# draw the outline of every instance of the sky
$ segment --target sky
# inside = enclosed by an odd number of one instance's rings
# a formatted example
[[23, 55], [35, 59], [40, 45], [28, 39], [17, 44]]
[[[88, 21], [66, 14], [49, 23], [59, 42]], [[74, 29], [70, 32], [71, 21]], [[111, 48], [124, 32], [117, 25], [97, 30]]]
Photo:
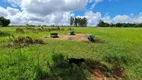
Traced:
[[77, 17], [86, 17], [88, 21], [88, 25], [93, 26], [97, 25], [100, 20], [102, 20], [108, 23], [142, 23], [142, 4], [141, 6], [142, 0], [0, 0], [0, 16], [6, 17], [7, 18], [11, 20], [11, 24], [14, 25], [23, 25], [27, 24], [40, 25], [69, 25], [70, 21], [70, 16]]

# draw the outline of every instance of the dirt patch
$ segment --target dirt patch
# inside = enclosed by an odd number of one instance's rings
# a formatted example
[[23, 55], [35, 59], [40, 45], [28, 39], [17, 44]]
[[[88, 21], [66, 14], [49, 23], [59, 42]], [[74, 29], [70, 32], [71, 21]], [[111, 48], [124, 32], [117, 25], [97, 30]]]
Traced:
[[107, 66], [103, 64], [99, 61], [89, 61], [88, 59], [87, 64], [90, 68], [90, 71], [93, 76], [93, 80], [109, 80], [110, 75], [108, 74], [109, 72], [109, 70]]
[[[69, 40], [81, 42], [88, 43], [89, 42], [88, 37], [90, 34], [79, 34], [73, 35], [66, 34], [62, 34], [58, 35], [60, 37], [56, 38], [52, 38], [48, 36], [45, 36], [41, 38], [43, 39], [47, 38], [46, 39], [59, 40]], [[99, 39], [95, 38], [95, 40], [91, 42], [96, 43], [101, 43], [102, 44], [106, 41]]]
[[99, 61], [93, 61], [88, 64], [90, 68], [90, 72], [91, 72], [93, 76], [93, 80], [125, 80], [124, 68], [122, 67], [120, 67], [116, 66], [118, 67], [107, 68], [109, 67]]
[[94, 79], [92, 80], [109, 80], [106, 76], [102, 74], [99, 70], [95, 69], [91, 71], [93, 72], [92, 73], [94, 77]]
[[88, 38], [86, 38], [90, 35], [88, 34], [78, 34], [74, 35], [59, 35], [59, 38], [56, 39], [63, 40], [70, 40], [82, 42], [88, 42]]
[[89, 34], [79, 34], [73, 35], [65, 34], [61, 34], [60, 33], [59, 38], [52, 38], [45, 36], [44, 38], [56, 40], [69, 40], [81, 42], [89, 42], [88, 39]]

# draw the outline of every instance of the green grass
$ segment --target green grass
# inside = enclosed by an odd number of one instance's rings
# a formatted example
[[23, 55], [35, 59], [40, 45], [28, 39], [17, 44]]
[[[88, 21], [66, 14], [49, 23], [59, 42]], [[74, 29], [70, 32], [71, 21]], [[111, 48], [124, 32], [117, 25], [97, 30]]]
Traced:
[[[71, 66], [67, 64], [67, 55], [68, 57], [81, 58], [88, 59], [94, 61], [100, 61], [113, 69], [114, 63], [118, 63], [125, 68], [125, 74], [126, 80], [141, 80], [142, 78], [142, 46], [142, 28], [74, 28], [77, 33], [85, 33], [93, 35], [97, 38], [103, 40], [105, 40], [104, 44], [98, 43], [90, 43], [92, 42], [87, 43], [71, 41], [50, 40], [46, 39], [45, 40], [46, 44], [42, 45], [32, 45], [19, 49], [14, 47], [10, 48], [6, 47], [8, 43], [12, 43], [13, 42], [7, 40], [8, 36], [7, 32], [8, 33], [17, 37], [20, 36], [29, 36], [35, 39], [38, 39], [46, 35], [49, 35], [50, 33], [45, 31], [36, 33], [32, 32], [18, 33], [17, 35], [16, 31], [15, 33], [16, 27], [9, 27], [5, 28], [0, 28], [1, 31], [7, 33], [4, 35], [0, 35], [0, 80], [36, 80], [44, 78], [44, 79], [65, 80], [89, 80], [91, 79], [91, 75], [86, 64], [84, 64], [79, 67], [74, 66], [76, 65], [71, 65]], [[66, 30], [64, 31], [57, 31], [61, 34], [69, 33], [70, 31]]]

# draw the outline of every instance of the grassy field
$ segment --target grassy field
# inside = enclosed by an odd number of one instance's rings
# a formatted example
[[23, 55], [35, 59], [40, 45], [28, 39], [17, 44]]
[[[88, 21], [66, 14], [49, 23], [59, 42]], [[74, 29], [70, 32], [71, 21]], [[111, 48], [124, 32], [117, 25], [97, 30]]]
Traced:
[[[36, 32], [28, 31], [23, 27], [25, 31], [25, 33], [16, 33], [16, 27], [1, 27], [0, 29], [3, 33], [4, 34], [0, 34], [0, 80], [92, 80], [93, 76], [90, 71], [90, 65], [98, 65], [94, 62], [98, 62], [102, 64], [100, 65], [104, 65], [108, 68], [97, 68], [102, 74], [106, 74], [109, 75], [108, 80], [113, 80], [118, 79], [113, 75], [117, 75], [117, 69], [122, 68], [124, 69], [123, 73], [119, 73], [125, 75], [122, 77], [120, 77], [124, 80], [141, 80], [142, 78], [142, 34], [142, 28], [74, 28], [77, 34], [81, 33], [86, 34], [91, 34], [95, 36], [95, 37], [99, 39], [104, 40], [104, 43], [91, 43], [93, 42], [86, 43], [67, 40], [67, 41], [44, 39], [45, 43], [46, 44], [40, 45], [36, 45], [36, 44], [23, 47], [24, 48], [18, 48], [12, 47], [8, 48], [7, 46], [9, 43], [12, 44], [12, 41], [9, 41], [8, 36], [10, 35], [14, 35], [15, 37], [22, 36], [29, 36], [33, 38], [34, 39], [39, 39], [47, 35], [49, 36], [50, 32], [46, 31]], [[70, 58], [84, 58], [84, 59], [89, 62], [85, 63], [84, 63], [80, 66], [74, 65], [76, 64], [69, 65], [68, 63], [67, 56]], [[69, 30], [65, 30], [63, 31], [57, 31], [59, 34], [63, 34], [71, 32]]]

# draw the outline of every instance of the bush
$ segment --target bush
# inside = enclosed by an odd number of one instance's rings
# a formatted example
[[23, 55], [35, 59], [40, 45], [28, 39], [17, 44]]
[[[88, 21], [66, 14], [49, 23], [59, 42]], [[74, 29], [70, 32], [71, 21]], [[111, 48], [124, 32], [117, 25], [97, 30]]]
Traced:
[[21, 28], [16, 28], [16, 32], [19, 33], [24, 33], [24, 30]]
[[26, 46], [24, 45], [37, 44], [44, 44], [45, 42], [43, 40], [39, 39], [35, 39], [35, 40], [28, 36], [26, 37], [19, 37], [15, 39], [13, 43], [15, 43], [13, 44], [17, 46], [21, 45]]
[[39, 44], [44, 44], [45, 42], [41, 39], [36, 39], [35, 38], [34, 43]]

